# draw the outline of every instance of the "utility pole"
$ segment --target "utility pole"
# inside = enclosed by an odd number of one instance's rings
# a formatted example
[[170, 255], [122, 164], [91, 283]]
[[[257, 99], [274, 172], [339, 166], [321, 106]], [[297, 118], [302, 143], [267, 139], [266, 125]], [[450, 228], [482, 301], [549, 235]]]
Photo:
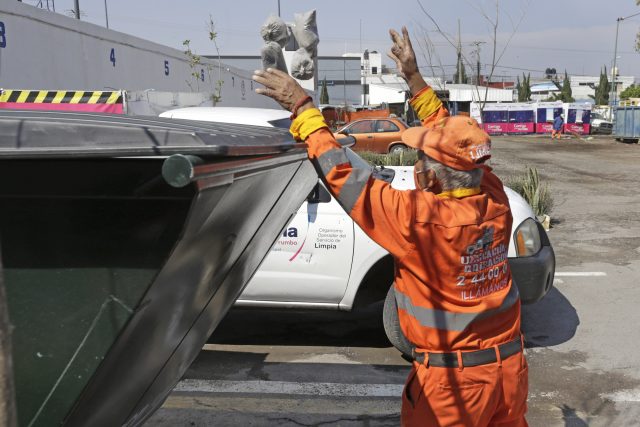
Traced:
[[366, 48], [363, 55], [363, 105], [368, 107], [369, 103], [369, 86], [367, 83], [367, 78], [369, 67], [369, 52]]
[[481, 67], [480, 58], [480, 45], [485, 43], [486, 42], [478, 41], [473, 41], [475, 42], [470, 43], [476, 47], [475, 53], [476, 52], [477, 56], [477, 60], [476, 81], [476, 86], [480, 85], [480, 71]]
[[75, 0], [75, 15], [76, 19], [80, 20], [80, 11], [79, 0]]
[[282, 17], [281, 16], [280, 1], [281, 0], [278, 0], [278, 17]]
[[343, 97], [345, 109], [346, 110], [347, 101], [346, 98], [346, 59], [343, 55]]
[[461, 38], [460, 19], [458, 19], [458, 37], [457, 58], [457, 79], [456, 83], [460, 84], [463, 83], [462, 80], [462, 51]]

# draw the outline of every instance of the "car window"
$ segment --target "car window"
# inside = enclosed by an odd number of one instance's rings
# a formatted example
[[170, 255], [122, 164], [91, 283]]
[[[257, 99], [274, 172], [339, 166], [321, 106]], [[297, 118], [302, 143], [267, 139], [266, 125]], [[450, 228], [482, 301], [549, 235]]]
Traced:
[[350, 134], [351, 133], [369, 133], [374, 132], [373, 126], [374, 122], [369, 120], [365, 121], [356, 122], [348, 128]]
[[396, 124], [391, 121], [387, 120], [378, 120], [376, 126], [376, 131], [379, 132], [398, 132], [399, 128]]

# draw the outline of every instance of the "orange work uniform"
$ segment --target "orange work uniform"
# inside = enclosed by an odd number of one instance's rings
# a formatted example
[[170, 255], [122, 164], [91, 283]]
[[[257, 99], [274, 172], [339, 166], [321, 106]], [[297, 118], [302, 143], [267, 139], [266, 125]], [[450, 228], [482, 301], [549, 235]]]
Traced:
[[[404, 334], [416, 347], [416, 354], [454, 353], [458, 363], [456, 368], [431, 366], [427, 363], [414, 362], [403, 393], [402, 424], [409, 426], [435, 426], [446, 425], [479, 426], [494, 425], [515, 426], [526, 425], [527, 365], [521, 350], [502, 361], [497, 346], [520, 339], [520, 303], [517, 287], [513, 285], [507, 257], [512, 221], [508, 200], [499, 179], [485, 165], [480, 188], [439, 194], [420, 190], [400, 191], [383, 181], [372, 178], [370, 168], [355, 168], [324, 123], [318, 110], [309, 109], [294, 120], [291, 130], [294, 136], [307, 142], [309, 156], [326, 185], [352, 219], [375, 241], [388, 251], [395, 259], [395, 291], [400, 325]], [[421, 92], [411, 101], [426, 126], [449, 115], [430, 88]], [[497, 356], [494, 363], [465, 367], [462, 353], [494, 348]]]

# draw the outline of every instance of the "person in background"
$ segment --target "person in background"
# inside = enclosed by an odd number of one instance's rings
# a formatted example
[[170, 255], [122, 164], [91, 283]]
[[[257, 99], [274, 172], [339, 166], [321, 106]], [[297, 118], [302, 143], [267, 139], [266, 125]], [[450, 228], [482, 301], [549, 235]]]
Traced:
[[297, 82], [287, 74], [275, 69], [257, 70], [252, 78], [264, 86], [255, 91], [272, 98], [292, 113], [291, 132], [295, 139], [306, 143], [309, 157], [324, 183], [351, 218], [374, 240], [392, 255], [396, 264], [394, 288], [401, 330], [414, 347], [412, 367], [403, 391], [401, 421], [403, 426], [527, 426], [528, 367], [523, 351], [523, 339], [520, 329], [520, 299], [507, 260], [512, 222], [509, 202], [501, 182], [484, 163], [491, 155], [491, 139], [470, 117], [452, 117], [420, 74], [407, 30], [403, 27], [403, 35], [390, 31], [393, 45], [389, 55], [408, 84], [412, 95], [410, 102], [423, 125], [406, 130], [401, 138], [405, 144], [417, 150], [419, 159], [414, 167], [415, 190], [395, 190], [389, 183], [373, 178], [371, 169], [354, 165], [328, 128], [320, 112]]
[[552, 133], [552, 139], [561, 139], [562, 132], [564, 123], [564, 116], [565, 115], [561, 114], [554, 119]]

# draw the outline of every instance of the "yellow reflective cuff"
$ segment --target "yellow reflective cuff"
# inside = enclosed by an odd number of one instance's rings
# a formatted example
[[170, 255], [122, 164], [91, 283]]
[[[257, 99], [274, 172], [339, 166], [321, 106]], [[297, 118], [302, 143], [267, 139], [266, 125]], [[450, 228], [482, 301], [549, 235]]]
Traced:
[[304, 111], [297, 116], [291, 124], [290, 131], [294, 138], [299, 141], [303, 141], [307, 139], [309, 135], [322, 128], [328, 128], [327, 124], [325, 123], [324, 118], [320, 111], [316, 108], [311, 108]]
[[411, 105], [421, 121], [435, 113], [442, 107], [442, 103], [432, 88], [427, 86], [427, 87], [418, 92], [410, 101]]

